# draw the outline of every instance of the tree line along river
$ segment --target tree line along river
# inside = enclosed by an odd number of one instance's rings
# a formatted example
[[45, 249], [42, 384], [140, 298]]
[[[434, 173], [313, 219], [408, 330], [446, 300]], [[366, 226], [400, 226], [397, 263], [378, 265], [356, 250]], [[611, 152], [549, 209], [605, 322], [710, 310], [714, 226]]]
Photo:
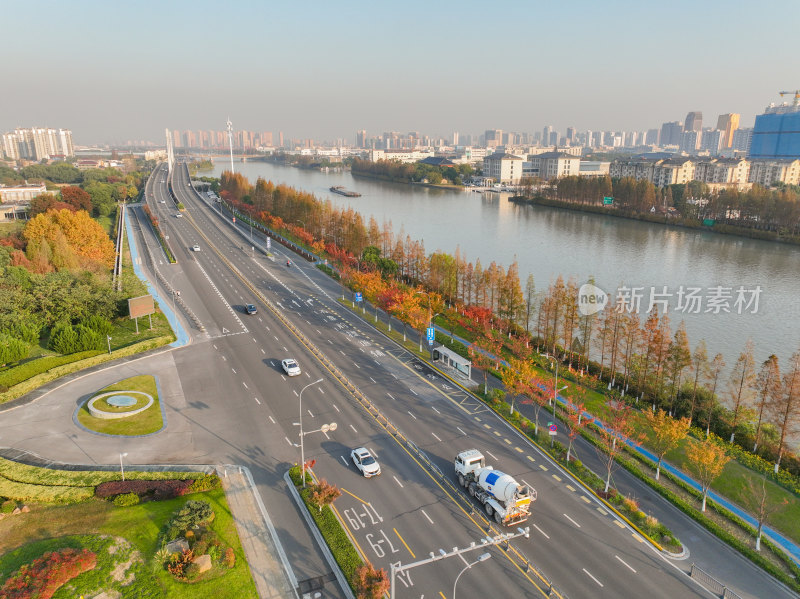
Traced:
[[[493, 260], [507, 268], [516, 258], [523, 287], [529, 273], [533, 274], [538, 291], [545, 291], [558, 275], [575, 278], [579, 286], [593, 277], [597, 286], [608, 293], [612, 302], [620, 292], [629, 299], [638, 298], [642, 321], [652, 300], [660, 307], [667, 301], [673, 331], [683, 319], [692, 347], [705, 338], [711, 356], [720, 351], [731, 366], [749, 337], [754, 341], [757, 365], [774, 352], [785, 365], [790, 355], [800, 347], [800, 247], [549, 207], [518, 205], [508, 201], [509, 194], [443, 190], [358, 177], [345, 170], [324, 172], [262, 162], [234, 162], [234, 168], [253, 182], [259, 177], [308, 191], [339, 206], [350, 206], [365, 217], [393, 223], [393, 231], [424, 242], [427, 254], [439, 249], [453, 255], [458, 247], [469, 262], [479, 259], [485, 269]], [[199, 173], [218, 177], [231, 166], [226, 157], [216, 157], [213, 172]], [[362, 194], [359, 198], [347, 198], [328, 191], [335, 184]]]

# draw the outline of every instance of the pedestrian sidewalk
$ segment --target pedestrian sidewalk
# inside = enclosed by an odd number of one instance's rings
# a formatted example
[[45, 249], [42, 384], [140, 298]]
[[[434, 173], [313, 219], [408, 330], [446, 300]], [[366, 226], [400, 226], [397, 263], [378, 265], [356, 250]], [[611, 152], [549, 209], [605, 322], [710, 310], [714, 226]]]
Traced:
[[217, 467], [240, 539], [252, 576], [261, 599], [297, 599], [297, 582], [295, 578], [265, 507], [257, 491], [250, 471], [245, 467], [233, 465], [226, 465]]

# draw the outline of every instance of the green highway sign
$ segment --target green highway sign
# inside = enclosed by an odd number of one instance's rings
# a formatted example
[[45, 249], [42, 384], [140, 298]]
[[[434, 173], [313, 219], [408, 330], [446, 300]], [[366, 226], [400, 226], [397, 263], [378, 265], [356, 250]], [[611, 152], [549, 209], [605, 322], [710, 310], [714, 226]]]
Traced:
[[603, 205], [613, 205], [614, 198], [612, 197], [604, 197], [603, 200]]

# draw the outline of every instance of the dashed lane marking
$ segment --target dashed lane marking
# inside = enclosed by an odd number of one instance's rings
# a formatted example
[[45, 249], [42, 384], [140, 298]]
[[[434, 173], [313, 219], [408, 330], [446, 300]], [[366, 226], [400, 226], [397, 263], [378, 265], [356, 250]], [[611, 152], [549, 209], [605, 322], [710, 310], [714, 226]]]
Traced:
[[617, 555], [613, 556], [624, 565], [628, 568], [634, 573], [638, 572], [621, 558]]
[[573, 519], [565, 513], [563, 513], [564, 517], [566, 518], [576, 526], [576, 527], [581, 528], [580, 524], [579, 524]]
[[546, 539], [550, 539], [550, 537], [540, 528], [535, 524], [533, 524], [534, 528], [536, 528]]
[[402, 489], [404, 485], [398, 480], [396, 476], [393, 475], [393, 478], [398, 485], [399, 485]]

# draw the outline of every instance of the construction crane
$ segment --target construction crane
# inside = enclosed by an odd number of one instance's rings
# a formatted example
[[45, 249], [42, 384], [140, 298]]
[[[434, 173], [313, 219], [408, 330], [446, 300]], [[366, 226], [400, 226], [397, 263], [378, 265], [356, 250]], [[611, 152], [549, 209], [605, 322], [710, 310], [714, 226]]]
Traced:
[[800, 90], [796, 90], [792, 91], [783, 91], [779, 92], [780, 96], [782, 97], [787, 94], [794, 94], [794, 97], [793, 106], [797, 106], [800, 105]]

